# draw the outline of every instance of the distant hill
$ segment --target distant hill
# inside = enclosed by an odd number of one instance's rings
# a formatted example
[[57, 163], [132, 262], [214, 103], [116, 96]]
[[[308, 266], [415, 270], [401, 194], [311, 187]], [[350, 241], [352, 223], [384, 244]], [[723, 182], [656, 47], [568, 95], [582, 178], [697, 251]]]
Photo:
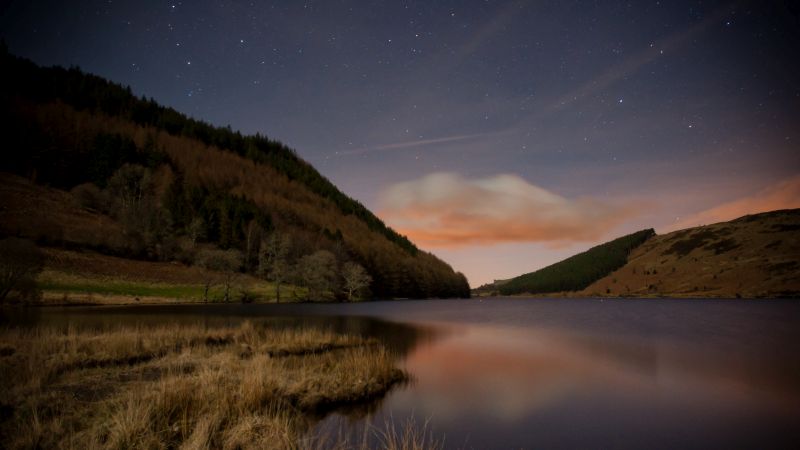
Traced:
[[487, 284], [473, 291], [474, 295], [550, 294], [583, 297], [587, 296], [686, 297], [752, 298], [761, 297], [800, 297], [800, 208], [750, 215], [731, 221], [677, 231], [663, 235], [657, 235], [651, 230], [644, 230], [601, 245], [535, 272], [500, 282]]
[[332, 253], [338, 267], [349, 261], [364, 267], [371, 278], [371, 297], [384, 298], [468, 297], [468, 280], [445, 263], [398, 234], [357, 201], [347, 196], [292, 150], [281, 143], [259, 135], [246, 136], [227, 127], [215, 127], [144, 98], [135, 96], [130, 89], [74, 68], [44, 68], [9, 54], [4, 47], [0, 53], [3, 81], [0, 91], [0, 119], [4, 124], [4, 148], [0, 155], [3, 189], [4, 217], [0, 224], [0, 236], [30, 237], [45, 247], [92, 250], [96, 253], [145, 261], [176, 261], [193, 265], [199, 248], [233, 250], [242, 255], [241, 272], [260, 276], [259, 261], [270, 256], [264, 246], [272, 236], [286, 236], [291, 247], [285, 252], [286, 264], [295, 265], [317, 251]]
[[511, 279], [495, 282], [491, 287], [483, 286], [480, 291], [495, 290], [504, 295], [527, 293], [534, 294], [567, 291], [575, 291], [583, 289], [625, 264], [629, 253], [656, 233], [650, 229], [640, 231], [592, 248], [565, 260], [528, 274], [521, 275]]
[[624, 266], [595, 282], [582, 291], [580, 295], [700, 297], [800, 297], [800, 208], [750, 215], [731, 221], [682, 230], [653, 237], [632, 252]]

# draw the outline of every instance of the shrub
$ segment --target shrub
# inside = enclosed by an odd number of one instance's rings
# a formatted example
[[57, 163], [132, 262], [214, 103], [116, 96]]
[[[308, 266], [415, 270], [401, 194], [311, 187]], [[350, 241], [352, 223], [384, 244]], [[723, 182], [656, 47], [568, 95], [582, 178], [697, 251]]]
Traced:
[[109, 212], [111, 202], [109, 196], [102, 190], [92, 183], [84, 183], [74, 187], [71, 191], [74, 199], [78, 205], [83, 208], [90, 209], [102, 212]]
[[29, 301], [38, 299], [40, 295], [35, 279], [43, 268], [43, 256], [34, 243], [28, 240], [16, 238], [7, 238], [0, 241], [0, 303], [4, 302], [11, 292], [15, 292], [20, 300]]

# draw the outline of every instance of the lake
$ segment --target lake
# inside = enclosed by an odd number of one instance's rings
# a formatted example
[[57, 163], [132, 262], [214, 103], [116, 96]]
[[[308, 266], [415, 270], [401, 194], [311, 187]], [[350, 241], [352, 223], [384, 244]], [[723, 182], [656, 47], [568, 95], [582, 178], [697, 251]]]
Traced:
[[357, 304], [225, 305], [39, 308], [3, 311], [5, 323], [109, 327], [119, 324], [204, 323], [211, 327], [249, 320], [265, 326], [287, 327], [309, 326], [379, 338], [399, 355], [401, 364], [415, 379], [371, 405], [330, 414], [316, 426], [319, 433], [357, 432], [366, 423], [402, 422], [411, 417], [445, 441], [445, 448], [800, 448], [800, 302], [786, 300], [573, 299], [486, 299], [378, 302]]

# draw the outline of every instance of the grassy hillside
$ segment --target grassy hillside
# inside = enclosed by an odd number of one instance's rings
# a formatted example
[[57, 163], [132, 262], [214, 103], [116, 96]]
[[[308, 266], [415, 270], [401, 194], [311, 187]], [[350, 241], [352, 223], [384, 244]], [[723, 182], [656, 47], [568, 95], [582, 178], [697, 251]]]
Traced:
[[527, 293], [531, 294], [581, 290], [625, 264], [629, 253], [656, 234], [652, 229], [647, 229], [625, 236], [595, 247], [567, 259], [534, 272], [522, 275], [500, 283], [496, 288], [504, 295]]
[[763, 297], [800, 296], [800, 210], [794, 209], [745, 216], [736, 220], [682, 230], [654, 237], [633, 251], [624, 266], [588, 286], [581, 295], [701, 297]]
[[[285, 282], [303, 283], [303, 265], [321, 261], [333, 267], [323, 289], [330, 296], [341, 296], [343, 280], [338, 271], [347, 262], [363, 266], [372, 280], [369, 286], [372, 297], [449, 297], [470, 295], [465, 277], [434, 256], [421, 250], [387, 226], [359, 203], [344, 194], [285, 145], [261, 136], [244, 136], [227, 128], [214, 127], [132, 94], [131, 90], [76, 69], [43, 68], [4, 52], [1, 56], [5, 82], [0, 90], [0, 117], [6, 125], [5, 148], [0, 157], [0, 170], [20, 176], [3, 175], [5, 213], [0, 236], [20, 236], [35, 239], [41, 246], [82, 250], [131, 259], [199, 265], [198, 254], [205, 249], [232, 250], [241, 260], [236, 272], [269, 278], [272, 272], [261, 270], [275, 256], [269, 242], [287, 242], [280, 255], [289, 275]], [[326, 253], [323, 258], [311, 258], [320, 252]]]

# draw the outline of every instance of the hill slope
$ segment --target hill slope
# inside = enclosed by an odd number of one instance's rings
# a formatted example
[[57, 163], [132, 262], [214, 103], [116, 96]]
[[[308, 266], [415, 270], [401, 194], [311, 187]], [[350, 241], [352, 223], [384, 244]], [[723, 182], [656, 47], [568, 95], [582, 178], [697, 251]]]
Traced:
[[[362, 205], [344, 194], [285, 145], [258, 135], [249, 136], [194, 120], [150, 100], [136, 97], [128, 89], [77, 69], [43, 68], [3, 51], [1, 57], [4, 82], [0, 90], [0, 118], [6, 126], [5, 149], [0, 156], [0, 171], [11, 172], [35, 183], [29, 186], [7, 174], [3, 179], [7, 204], [0, 234], [35, 238], [42, 245], [87, 248], [103, 253], [142, 260], [194, 262], [198, 248], [234, 249], [243, 256], [240, 271], [256, 274], [262, 261], [270, 256], [265, 244], [274, 236], [284, 236], [290, 244], [284, 255], [287, 265], [297, 266], [315, 252], [328, 251], [339, 268], [349, 261], [362, 265], [372, 278], [371, 290], [374, 297], [449, 297], [470, 295], [465, 277], [431, 254], [417, 249], [411, 242], [388, 227]], [[43, 185], [49, 186], [50, 197], [30, 195]], [[58, 207], [47, 207], [46, 198], [61, 198]], [[331, 286], [342, 283], [340, 277], [331, 280]], [[24, 208], [37, 212], [25, 215]]]
[[527, 293], [535, 294], [552, 292], [581, 290], [616, 269], [624, 265], [630, 252], [655, 234], [653, 229], [637, 232], [600, 245], [562, 261], [531, 273], [525, 274], [497, 284], [496, 288], [504, 295]]
[[507, 280], [498, 280], [474, 290], [473, 295], [555, 294], [572, 296], [703, 297], [731, 298], [736, 297], [800, 297], [800, 209], [776, 211], [747, 216], [731, 221], [677, 231], [663, 235], [657, 235], [651, 230], [644, 230], [601, 245], [535, 272]]
[[800, 210], [794, 209], [745, 216], [736, 220], [682, 230], [654, 237], [632, 252], [626, 265], [589, 286], [579, 294], [586, 295], [699, 297], [772, 297], [800, 295]]

